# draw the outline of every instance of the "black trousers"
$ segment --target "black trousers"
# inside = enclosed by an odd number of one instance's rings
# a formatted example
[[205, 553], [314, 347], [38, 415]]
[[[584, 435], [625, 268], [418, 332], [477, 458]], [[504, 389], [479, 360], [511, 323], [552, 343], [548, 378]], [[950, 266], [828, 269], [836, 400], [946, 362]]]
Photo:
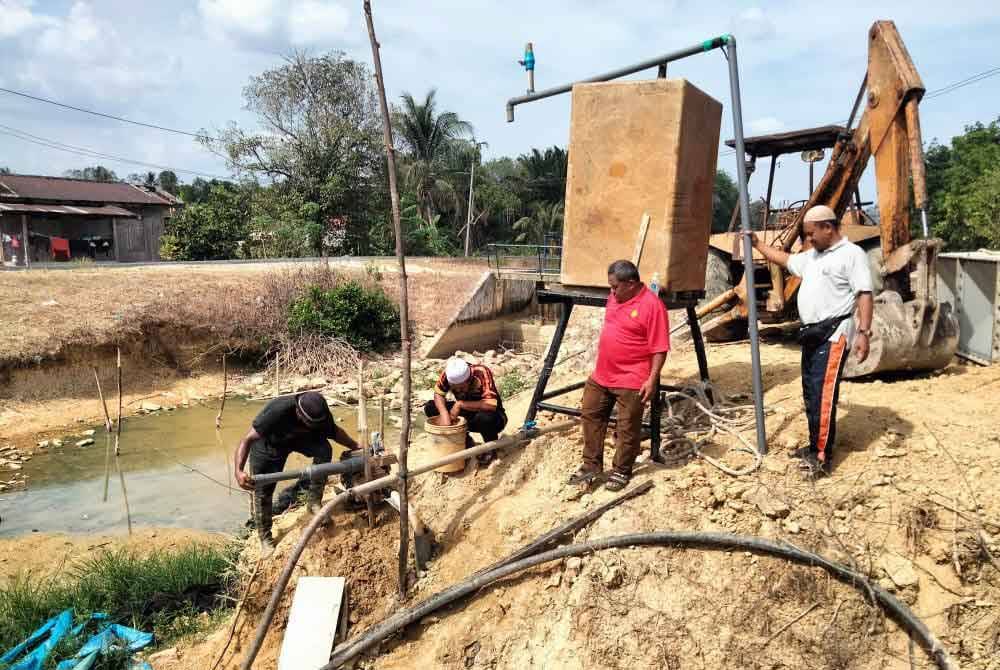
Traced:
[[[474, 432], [482, 435], [484, 442], [489, 442], [497, 440], [501, 432], [505, 428], [508, 419], [501, 406], [496, 411], [463, 411], [459, 414], [467, 420], [468, 432]], [[423, 405], [426, 417], [431, 418], [439, 415], [436, 403], [432, 400]], [[454, 401], [446, 401], [446, 406], [449, 411], [454, 407]], [[467, 447], [471, 445], [467, 441]]]
[[[313, 459], [313, 464], [330, 463], [332, 458], [332, 447], [325, 438], [313, 438], [306, 436], [289, 446], [275, 446], [263, 439], [256, 440], [250, 445], [249, 458], [251, 475], [268, 474], [282, 471], [291, 452], [297, 452]], [[254, 520], [260, 539], [271, 538], [273, 514], [273, 495], [277, 484], [272, 484], [254, 489]], [[326, 480], [313, 481], [309, 486], [308, 499], [310, 503], [320, 504]]]
[[842, 336], [835, 342], [827, 341], [816, 347], [802, 347], [801, 370], [803, 394], [808, 421], [810, 439], [809, 450], [829, 473], [832, 462], [832, 452], [835, 442], [837, 405], [839, 397], [839, 387], [848, 352], [846, 336]]

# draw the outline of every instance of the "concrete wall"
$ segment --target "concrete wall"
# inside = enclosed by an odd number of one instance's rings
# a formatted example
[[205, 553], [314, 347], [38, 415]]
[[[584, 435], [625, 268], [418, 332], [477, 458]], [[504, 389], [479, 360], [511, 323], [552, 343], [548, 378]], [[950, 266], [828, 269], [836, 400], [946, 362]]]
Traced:
[[495, 348], [500, 341], [503, 333], [503, 317], [522, 312], [533, 302], [536, 286], [534, 281], [499, 279], [490, 272], [485, 272], [466, 302], [446, 326], [440, 329], [426, 349], [424, 356], [431, 358], [446, 358], [458, 350], [482, 350]]

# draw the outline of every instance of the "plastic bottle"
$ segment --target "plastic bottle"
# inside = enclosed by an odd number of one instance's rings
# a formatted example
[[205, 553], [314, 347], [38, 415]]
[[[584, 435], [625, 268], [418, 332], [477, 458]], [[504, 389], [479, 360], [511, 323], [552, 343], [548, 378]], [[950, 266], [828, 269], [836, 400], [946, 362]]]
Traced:
[[652, 279], [649, 285], [649, 289], [655, 294], [653, 295], [659, 296], [659, 291], [660, 285], [659, 276], [658, 272], [654, 272]]

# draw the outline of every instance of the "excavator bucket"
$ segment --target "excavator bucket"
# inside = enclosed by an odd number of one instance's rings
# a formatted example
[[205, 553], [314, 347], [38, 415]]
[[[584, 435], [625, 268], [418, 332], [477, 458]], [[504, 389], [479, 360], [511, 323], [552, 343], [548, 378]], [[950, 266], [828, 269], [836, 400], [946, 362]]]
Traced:
[[937, 239], [913, 241], [893, 254], [885, 264], [890, 272], [900, 265], [910, 269], [909, 277], [915, 298], [904, 302], [897, 291], [888, 288], [877, 295], [875, 301], [869, 357], [863, 362], [858, 362], [852, 352], [845, 366], [844, 377], [855, 378], [886, 371], [914, 371], [940, 369], [946, 367], [956, 352], [958, 344], [958, 319], [949, 302], [938, 302], [936, 259], [942, 243]]

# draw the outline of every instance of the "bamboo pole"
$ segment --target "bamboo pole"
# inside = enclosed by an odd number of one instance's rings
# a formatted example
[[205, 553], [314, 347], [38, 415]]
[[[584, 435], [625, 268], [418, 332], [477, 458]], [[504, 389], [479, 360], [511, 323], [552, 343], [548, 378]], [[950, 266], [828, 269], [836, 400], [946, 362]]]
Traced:
[[[367, 409], [364, 385], [364, 362], [362, 359], [359, 363], [359, 374], [358, 383], [359, 393], [358, 416], [358, 429], [359, 439], [364, 465], [364, 479], [366, 483], [372, 479], [372, 471], [369, 447]], [[369, 528], [375, 528], [375, 517], [374, 504], [371, 495], [366, 495], [365, 500], [367, 509]]]
[[226, 353], [223, 353], [222, 359], [223, 377], [224, 387], [219, 410], [215, 420], [216, 429], [221, 429], [222, 421], [222, 416], [224, 411], [226, 399], [228, 378], [227, 373], [227, 360]]
[[399, 196], [397, 186], [397, 173], [391, 124], [379, 51], [379, 44], [376, 38], [370, 0], [364, 0], [363, 5], [372, 52], [381, 114], [385, 149], [388, 168], [388, 175], [395, 240], [395, 249], [399, 267], [400, 295], [400, 328], [402, 351], [403, 410], [398, 459], [398, 488], [400, 499], [399, 517], [400, 521], [398, 568], [398, 586], [400, 599], [405, 599], [407, 592], [407, 572], [409, 545], [407, 479], [409, 475], [407, 467], [407, 456], [410, 426], [411, 362], [411, 343], [409, 330], [407, 280], [404, 243], [401, 222]]

